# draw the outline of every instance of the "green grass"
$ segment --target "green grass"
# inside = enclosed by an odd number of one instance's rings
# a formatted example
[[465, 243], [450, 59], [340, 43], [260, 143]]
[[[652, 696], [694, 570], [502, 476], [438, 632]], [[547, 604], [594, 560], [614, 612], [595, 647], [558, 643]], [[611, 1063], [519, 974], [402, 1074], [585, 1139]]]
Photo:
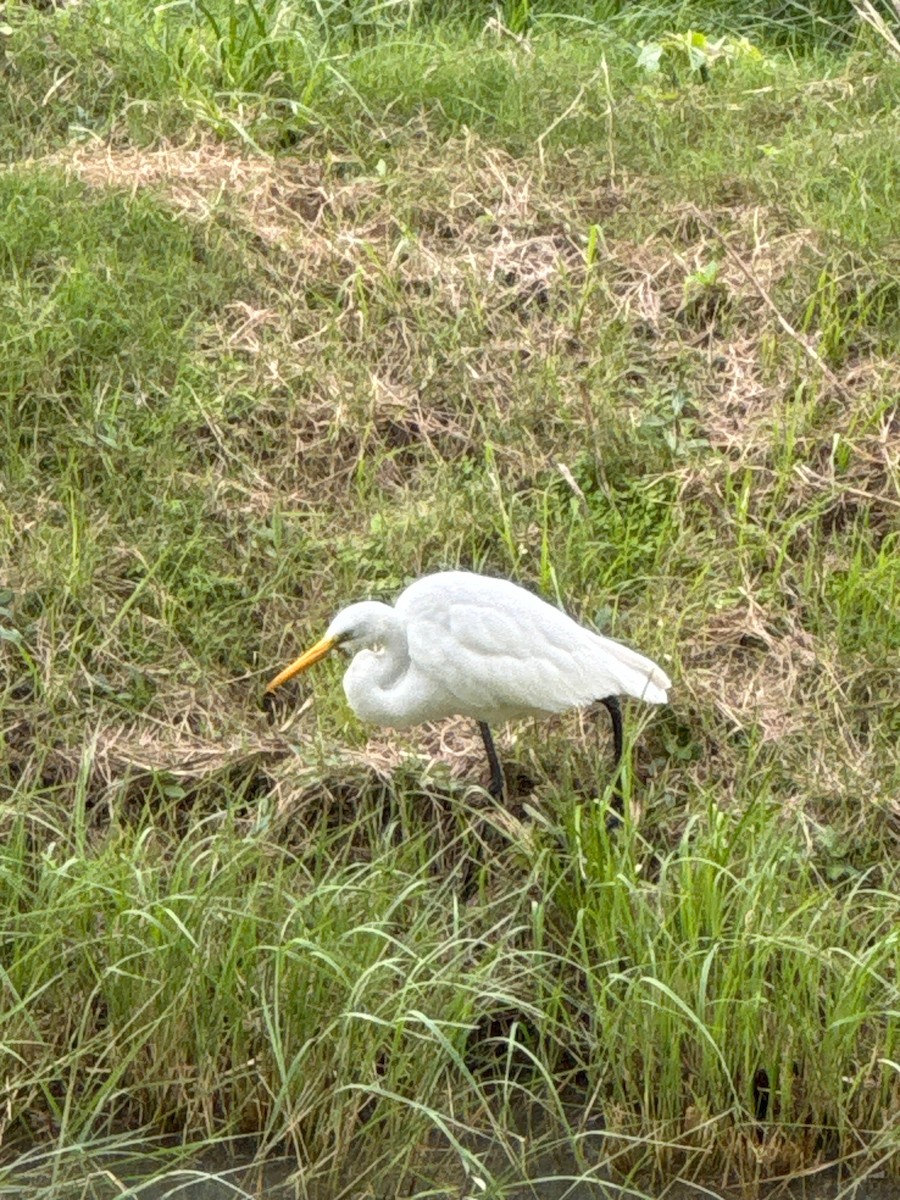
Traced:
[[[312, 8], [266, 5], [161, 8], [102, 0], [56, 10], [8, 7], [0, 185], [0, 421], [0, 979], [4, 1106], [0, 1191], [27, 1197], [118, 1196], [118, 1180], [172, 1172], [240, 1138], [303, 1171], [297, 1194], [438, 1194], [464, 1186], [494, 1197], [553, 1172], [587, 1183], [606, 1174], [646, 1189], [676, 1178], [747, 1187], [839, 1162], [855, 1179], [897, 1168], [900, 1035], [897, 353], [900, 349], [897, 156], [890, 153], [900, 72], [876, 36], [830, 9], [822, 37], [699, 13], [506, 6], [506, 34], [460, 4], [430, 13], [343, 6], [325, 25]], [[675, 680], [669, 707], [629, 711], [625, 827], [610, 836], [607, 726], [573, 717], [513, 730], [502, 746], [513, 785], [508, 812], [486, 800], [476, 734], [464, 723], [396, 736], [361, 727], [347, 708], [333, 662], [264, 713], [261, 684], [350, 598], [389, 597], [420, 573], [459, 564], [514, 578], [660, 660]], [[705, 83], [680, 55], [686, 29], [755, 36], [757, 53], [710, 59]], [[638, 66], [639, 40], [667, 46], [657, 75]]]

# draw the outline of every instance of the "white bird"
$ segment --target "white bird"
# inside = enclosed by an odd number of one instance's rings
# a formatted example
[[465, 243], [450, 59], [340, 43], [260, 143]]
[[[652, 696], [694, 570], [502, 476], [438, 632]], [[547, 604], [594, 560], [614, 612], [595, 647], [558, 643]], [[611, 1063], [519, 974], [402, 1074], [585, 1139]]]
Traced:
[[477, 720], [491, 769], [490, 794], [500, 800], [505, 781], [489, 729], [491, 724], [527, 716], [546, 716], [601, 701], [612, 718], [616, 766], [622, 756], [622, 727], [618, 696], [627, 695], [656, 704], [666, 703], [671, 680], [657, 664], [624, 645], [594, 633], [532, 593], [510, 581], [462, 571], [448, 571], [425, 576], [407, 587], [392, 606], [370, 600], [350, 605], [335, 615], [323, 638], [272, 679], [265, 691], [271, 692], [337, 647], [353, 656], [342, 682], [350, 706], [360, 719], [397, 730], [459, 714]]

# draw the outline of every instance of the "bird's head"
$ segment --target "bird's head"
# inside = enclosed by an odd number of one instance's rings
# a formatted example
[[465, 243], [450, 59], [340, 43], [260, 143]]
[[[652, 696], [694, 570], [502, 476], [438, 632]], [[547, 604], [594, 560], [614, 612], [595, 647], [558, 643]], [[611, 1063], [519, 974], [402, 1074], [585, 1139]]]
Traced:
[[333, 649], [338, 648], [352, 656], [362, 649], [376, 649], [383, 644], [394, 615], [390, 606], [378, 602], [364, 601], [349, 606], [340, 611], [331, 622], [323, 637], [270, 681], [265, 690], [271, 692], [321, 659]]

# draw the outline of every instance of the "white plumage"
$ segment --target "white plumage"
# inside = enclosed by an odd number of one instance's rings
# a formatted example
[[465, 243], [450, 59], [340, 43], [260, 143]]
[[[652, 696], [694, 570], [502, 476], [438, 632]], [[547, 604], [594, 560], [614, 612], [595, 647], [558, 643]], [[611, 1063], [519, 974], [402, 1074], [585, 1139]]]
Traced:
[[337, 646], [354, 655], [343, 681], [351, 709], [363, 720], [398, 729], [459, 714], [471, 717], [481, 723], [496, 785], [499, 771], [487, 727], [494, 723], [524, 716], [547, 716], [602, 699], [612, 711], [614, 697], [627, 695], [653, 703], [666, 703], [670, 679], [657, 664], [622, 644], [592, 632], [535, 595], [509, 581], [461, 571], [447, 571], [423, 577], [402, 591], [394, 606], [372, 601], [351, 604], [336, 615], [322, 639], [269, 683], [269, 692]]

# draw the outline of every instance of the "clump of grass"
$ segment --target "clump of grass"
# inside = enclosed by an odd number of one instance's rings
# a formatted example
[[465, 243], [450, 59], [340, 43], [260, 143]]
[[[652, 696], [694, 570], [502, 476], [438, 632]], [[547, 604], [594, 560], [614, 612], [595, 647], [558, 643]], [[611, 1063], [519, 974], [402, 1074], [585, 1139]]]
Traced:
[[[540, 136], [594, 143], [593, 123], [607, 108], [602, 62], [629, 91], [616, 98], [617, 124], [642, 103], [642, 45], [683, 41], [687, 70], [678, 75], [680, 102], [657, 107], [658, 133], [642, 141], [650, 154], [667, 153], [690, 177], [705, 155], [684, 153], [703, 139], [721, 134], [723, 151], [735, 149], [722, 114], [709, 118], [709, 97], [734, 72], [791, 94], [798, 74], [821, 79], [832, 70], [832, 43], [868, 45], [868, 30], [849, 0], [780, 8], [778, 21], [761, 6], [683, 5], [676, 9], [600, 4], [566, 12], [555, 5], [513, 4], [487, 18], [479, 6], [462, 5], [443, 21], [436, 6], [357, 3], [308, 8], [277, 0], [242, 5], [235, 0], [188, 0], [152, 9], [131, 0], [101, 0], [89, 6], [10, 6], [4, 37], [10, 87], [0, 99], [4, 144], [11, 153], [37, 154], [72, 141], [108, 138], [145, 144], [166, 135], [183, 140], [198, 127], [254, 147], [287, 149], [323, 130], [341, 153], [350, 148], [363, 159], [390, 146], [394, 127], [424, 110], [432, 124], [472, 129], [524, 150]], [[749, 34], [749, 53], [698, 72], [691, 67], [691, 37], [736, 43]], [[742, 112], [779, 123], [779, 104], [748, 98]], [[779, 39], [792, 47], [799, 63], [771, 48]], [[387, 105], [392, 122], [379, 123]], [[704, 78], [708, 89], [690, 86]], [[819, 135], [829, 137], [828, 119]]]
[[[713, 62], [708, 82], [659, 79], [607, 31], [552, 37], [440, 27], [429, 38], [307, 27], [288, 9], [252, 6], [231, 23], [215, 8], [140, 14], [126, 5], [16, 15], [7, 143], [45, 155], [4, 174], [2, 410], [5, 440], [0, 553], [0, 795], [7, 1177], [25, 1195], [84, 1194], [76, 1150], [138, 1177], [143, 1136], [170, 1138], [158, 1162], [250, 1134], [260, 1155], [287, 1155], [312, 1195], [351, 1184], [421, 1193], [468, 1182], [494, 1195], [542, 1175], [553, 1152], [571, 1179], [727, 1178], [747, 1186], [835, 1161], [873, 1172], [897, 1155], [898, 1015], [897, 619], [896, 266], [890, 242], [894, 178], [882, 145], [897, 69], [869, 48], [852, 57]], [[314, 677], [315, 704], [258, 709], [259, 680], [349, 598], [391, 595], [414, 575], [457, 563], [514, 577], [660, 659], [677, 681], [668, 709], [631, 714], [625, 828], [606, 834], [605, 736], [579, 715], [504, 740], [515, 785], [506, 811], [473, 789], [481, 759], [467, 726], [375, 737], [348, 716], [333, 664]], [[283, 106], [317, 37], [343, 58], [312, 70], [303, 114]], [[67, 124], [79, 107], [109, 140], [86, 145]], [[247, 146], [291, 141], [302, 128], [310, 141], [274, 160]], [[50, 1175], [38, 1176], [29, 1142], [56, 1148]], [[191, 142], [141, 143], [191, 128]], [[56, 105], [36, 103], [57, 77]]]

